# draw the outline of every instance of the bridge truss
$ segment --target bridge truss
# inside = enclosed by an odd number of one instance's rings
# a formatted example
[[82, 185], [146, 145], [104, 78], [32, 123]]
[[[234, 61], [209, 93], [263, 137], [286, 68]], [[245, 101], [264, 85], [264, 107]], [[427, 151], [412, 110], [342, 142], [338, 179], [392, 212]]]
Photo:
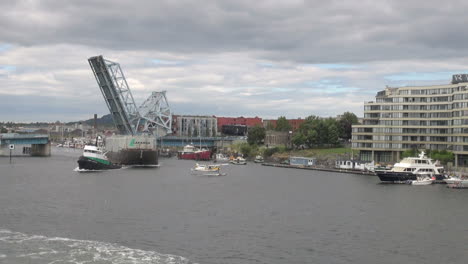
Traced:
[[114, 123], [120, 134], [127, 135], [135, 135], [141, 133], [152, 133], [158, 136], [162, 136], [171, 133], [172, 117], [171, 111], [166, 96], [166, 92], [153, 92], [149, 98], [137, 109], [134, 99], [125, 77], [119, 63], [106, 60], [101, 56], [96, 56], [88, 59], [88, 61], [104, 98], [113, 118]]

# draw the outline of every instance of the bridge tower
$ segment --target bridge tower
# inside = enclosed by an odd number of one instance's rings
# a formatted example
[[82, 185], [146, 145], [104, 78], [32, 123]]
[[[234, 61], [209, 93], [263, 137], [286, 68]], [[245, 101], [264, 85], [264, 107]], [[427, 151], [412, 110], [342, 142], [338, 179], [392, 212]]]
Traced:
[[111, 113], [114, 122], [120, 134], [127, 135], [135, 135], [137, 132], [137, 128], [139, 117], [140, 117], [132, 94], [124, 75], [118, 63], [106, 60], [101, 56], [96, 56], [88, 59], [91, 68], [108, 107]]
[[172, 133], [171, 129], [172, 123], [172, 115], [169, 104], [166, 97], [166, 90], [161, 92], [153, 92], [139, 108], [140, 118], [139, 124], [143, 123], [143, 131], [153, 132], [152, 133], [159, 137]]

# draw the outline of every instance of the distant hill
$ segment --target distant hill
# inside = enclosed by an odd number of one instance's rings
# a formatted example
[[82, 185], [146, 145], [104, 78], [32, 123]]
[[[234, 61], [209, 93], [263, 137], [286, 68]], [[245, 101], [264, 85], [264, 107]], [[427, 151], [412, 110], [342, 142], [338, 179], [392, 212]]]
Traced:
[[[99, 118], [98, 116], [97, 121], [97, 123], [98, 127], [103, 126], [112, 126], [114, 125], [113, 120], [111, 114], [107, 114]], [[86, 124], [92, 126], [94, 125], [94, 118], [83, 121], [73, 122], [66, 123], [68, 124], [81, 123]]]

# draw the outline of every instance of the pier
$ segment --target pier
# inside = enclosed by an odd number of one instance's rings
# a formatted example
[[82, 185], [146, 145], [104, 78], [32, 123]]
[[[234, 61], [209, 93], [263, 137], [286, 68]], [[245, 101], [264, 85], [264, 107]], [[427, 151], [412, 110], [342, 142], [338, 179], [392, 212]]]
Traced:
[[[352, 174], [365, 175], [372, 176], [376, 176], [375, 172], [370, 171], [350, 170], [345, 169], [329, 168], [313, 166], [301, 166], [284, 164], [270, 163], [262, 163], [263, 166], [277, 167], [286, 168], [300, 169], [307, 170], [323, 171], [341, 173]], [[432, 183], [437, 184], [446, 184], [446, 182], [442, 180], [436, 180]], [[454, 188], [461, 188], [461, 187], [454, 186], [456, 187], [451, 186], [449, 187]]]
[[270, 163], [262, 163], [263, 166], [279, 167], [284, 168], [302, 169], [307, 170], [311, 170], [324, 171], [342, 173], [358, 174], [363, 175], [376, 176], [375, 172], [369, 171], [349, 170], [343, 169], [329, 168], [313, 166], [301, 166], [284, 164]]

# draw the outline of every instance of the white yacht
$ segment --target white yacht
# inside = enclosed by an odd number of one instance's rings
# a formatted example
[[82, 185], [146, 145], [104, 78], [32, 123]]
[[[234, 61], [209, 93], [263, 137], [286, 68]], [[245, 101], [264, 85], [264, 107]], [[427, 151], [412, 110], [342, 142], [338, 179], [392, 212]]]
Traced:
[[376, 173], [379, 178], [382, 182], [391, 183], [404, 183], [410, 180], [412, 181], [417, 180], [417, 176], [422, 173], [428, 174], [432, 175], [438, 179], [442, 179], [444, 175], [444, 167], [435, 162], [431, 159], [426, 157], [424, 152], [421, 152], [419, 157], [409, 157], [405, 158], [398, 163], [395, 163], [392, 169], [387, 171], [377, 171]]

